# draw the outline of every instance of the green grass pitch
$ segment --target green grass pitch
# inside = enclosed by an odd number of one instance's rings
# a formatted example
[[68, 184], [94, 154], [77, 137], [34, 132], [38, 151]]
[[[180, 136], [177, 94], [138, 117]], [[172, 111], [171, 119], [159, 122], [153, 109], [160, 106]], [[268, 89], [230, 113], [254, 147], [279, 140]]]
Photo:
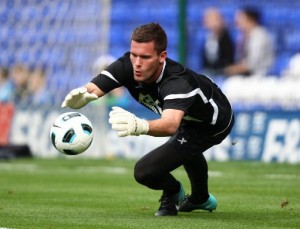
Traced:
[[[210, 190], [218, 200], [218, 208], [215, 212], [198, 211], [187, 213], [179, 213], [177, 217], [155, 217], [154, 215], [159, 205], [160, 192], [151, 190], [136, 183], [133, 177], [134, 161], [124, 160], [59, 159], [43, 160], [39, 159], [24, 160], [0, 161], [0, 228], [32, 229], [37, 228], [51, 229], [62, 228], [107, 228], [111, 229], [124, 228], [157, 228], [211, 228], [215, 229], [234, 228], [300, 228], [300, 170], [299, 165], [278, 164], [274, 163], [268, 164], [256, 162], [209, 162], [209, 184]], [[180, 168], [173, 173], [183, 184], [187, 193], [191, 190], [184, 169]]]

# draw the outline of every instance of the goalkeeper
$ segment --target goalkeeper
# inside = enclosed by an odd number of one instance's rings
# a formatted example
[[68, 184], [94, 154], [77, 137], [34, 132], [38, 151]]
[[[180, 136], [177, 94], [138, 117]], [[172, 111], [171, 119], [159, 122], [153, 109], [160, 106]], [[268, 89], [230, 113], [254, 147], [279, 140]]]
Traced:
[[[158, 23], [150, 23], [139, 27], [134, 30], [131, 37], [130, 51], [110, 65], [83, 87], [72, 90], [66, 97], [61, 106], [79, 109], [91, 101], [100, 98], [112, 90], [124, 85], [129, 91], [136, 101], [153, 111], [160, 114], [161, 118], [154, 120], [144, 120], [137, 117], [133, 114], [119, 107], [113, 107], [109, 115], [109, 122], [120, 138], [130, 135], [172, 136], [169, 141], [148, 153], [137, 162], [134, 169], [134, 176], [137, 182], [154, 190], [162, 190], [162, 195], [160, 199], [160, 206], [155, 216], [171, 216], [176, 215], [180, 212], [188, 212], [199, 209], [210, 211], [215, 210], [217, 206], [217, 200], [208, 190], [208, 166], [203, 152], [213, 146], [222, 142], [230, 132], [234, 123], [234, 116], [230, 103], [217, 85], [204, 75], [200, 75], [167, 57], [167, 37], [163, 28]], [[182, 165], [184, 166], [191, 184], [191, 195], [185, 195], [184, 189], [180, 182], [170, 172]]]

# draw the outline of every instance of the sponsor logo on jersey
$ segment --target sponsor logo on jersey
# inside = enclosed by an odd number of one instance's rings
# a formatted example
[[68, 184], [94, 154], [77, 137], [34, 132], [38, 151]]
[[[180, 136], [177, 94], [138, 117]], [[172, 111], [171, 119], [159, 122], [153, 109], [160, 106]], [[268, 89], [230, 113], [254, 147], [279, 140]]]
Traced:
[[154, 99], [148, 94], [146, 94], [146, 95], [141, 93], [140, 92], [138, 101], [145, 106], [149, 108], [153, 111], [158, 114], [162, 114], [162, 110], [160, 102], [158, 100], [154, 101]]

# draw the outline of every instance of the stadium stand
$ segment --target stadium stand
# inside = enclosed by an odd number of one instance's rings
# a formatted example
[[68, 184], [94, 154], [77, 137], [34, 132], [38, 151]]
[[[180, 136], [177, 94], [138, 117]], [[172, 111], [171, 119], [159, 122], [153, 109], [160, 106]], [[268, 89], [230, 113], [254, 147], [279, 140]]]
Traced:
[[[20, 62], [30, 66], [41, 65], [47, 68], [49, 89], [55, 91], [59, 101], [66, 91], [83, 83], [92, 75], [92, 66], [95, 59], [104, 52], [117, 57], [128, 51], [131, 31], [140, 24], [155, 21], [161, 23], [168, 33], [169, 39], [169, 46], [168, 51], [171, 58], [178, 59], [179, 33], [178, 27], [179, 7], [177, 0], [159, 1], [147, 0], [127, 1], [117, 0], [105, 1], [91, 0], [87, 2], [66, 0], [52, 1], [30, 0], [2, 0], [0, 4], [0, 46], [1, 50], [0, 57], [0, 64], [8, 67]], [[270, 75], [279, 76], [288, 63], [291, 56], [300, 51], [300, 18], [299, 1], [293, 1], [288, 4], [282, 0], [271, 1], [263, 0], [255, 3], [249, 0], [241, 2], [237, 0], [225, 1], [220, 0], [202, 1], [187, 0], [187, 16], [186, 20], [187, 42], [186, 46], [187, 52], [186, 65], [200, 72], [201, 68], [201, 61], [199, 53], [200, 47], [205, 31], [201, 25], [204, 9], [212, 5], [219, 7], [229, 25], [230, 31], [235, 38], [237, 33], [234, 23], [234, 14], [240, 5], [252, 5], [260, 8], [263, 16], [263, 22], [270, 30], [273, 35], [276, 46], [277, 58], [273, 67], [270, 71]], [[111, 13], [105, 20], [102, 16], [106, 11]], [[104, 33], [104, 25], [109, 27], [108, 33]], [[110, 3], [109, 8], [105, 4]]]

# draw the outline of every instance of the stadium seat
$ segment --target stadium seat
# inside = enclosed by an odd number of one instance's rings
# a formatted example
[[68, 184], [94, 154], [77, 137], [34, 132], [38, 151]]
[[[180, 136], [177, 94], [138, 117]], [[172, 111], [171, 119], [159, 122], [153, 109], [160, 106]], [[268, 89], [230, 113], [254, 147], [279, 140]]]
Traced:
[[300, 28], [299, 30], [287, 31], [284, 34], [284, 48], [286, 51], [295, 52], [300, 52]]
[[286, 52], [287, 53], [280, 53], [276, 56], [274, 65], [272, 67], [268, 73], [268, 75], [280, 77], [282, 73], [282, 72], [288, 65], [289, 59], [290, 61], [291, 54]]

